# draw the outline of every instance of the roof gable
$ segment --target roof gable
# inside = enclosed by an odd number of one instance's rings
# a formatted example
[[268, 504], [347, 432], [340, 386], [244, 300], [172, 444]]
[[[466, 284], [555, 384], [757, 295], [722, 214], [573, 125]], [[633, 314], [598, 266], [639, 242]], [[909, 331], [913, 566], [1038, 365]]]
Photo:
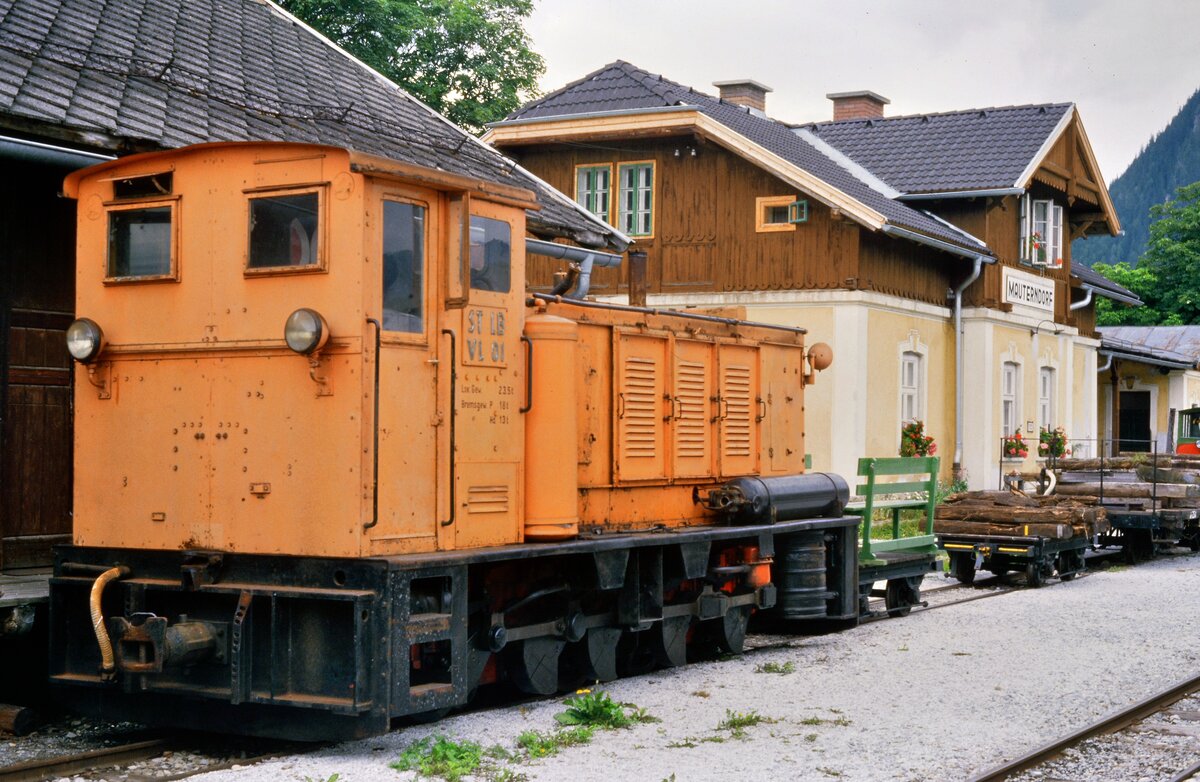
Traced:
[[907, 194], [1014, 188], [1031, 162], [1037, 158], [1064, 118], [1073, 112], [1073, 103], [976, 109], [944, 113], [808, 124], [801, 126], [841, 150], [892, 186]]
[[0, 128], [122, 153], [222, 141], [286, 141], [333, 145], [507, 186], [534, 190], [542, 208], [528, 213], [531, 231], [568, 236], [583, 243], [622, 246], [628, 242], [619, 232], [595, 219], [567, 198], [465, 132], [267, 0], [0, 0]]
[[[877, 218], [875, 225], [870, 218], [859, 221], [878, 229], [879, 221], [947, 245], [952, 252], [991, 255], [979, 240], [921, 210], [906, 205], [873, 187], [867, 178], [856, 175], [854, 168], [794, 133], [790, 127], [744, 107], [727, 102], [647, 72], [619, 59], [540, 99], [523, 106], [494, 128], [540, 121], [576, 118], [586, 115], [625, 114], [688, 106], [751, 144], [732, 145], [734, 149], [760, 166], [771, 169], [777, 160], [794, 168], [830, 187]], [[772, 170], [786, 180], [796, 181], [795, 172]]]

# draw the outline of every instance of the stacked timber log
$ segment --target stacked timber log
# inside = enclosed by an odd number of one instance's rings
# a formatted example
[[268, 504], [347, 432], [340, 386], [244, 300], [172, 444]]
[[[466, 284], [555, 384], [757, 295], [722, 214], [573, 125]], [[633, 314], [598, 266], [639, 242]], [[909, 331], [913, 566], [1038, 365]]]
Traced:
[[934, 527], [935, 533], [995, 535], [1021, 537], [1034, 536], [1059, 539], [1068, 539], [1081, 536], [1091, 537], [1108, 529], [1107, 515], [1094, 496], [1056, 496], [1042, 497], [1007, 491], [970, 491], [951, 495], [936, 508]]
[[1055, 494], [1078, 497], [1102, 497], [1106, 504], [1118, 503], [1129, 507], [1150, 510], [1185, 508], [1200, 508], [1200, 456], [1175, 454], [1137, 454], [1103, 458], [1079, 459], [1060, 459], [1056, 464], [1059, 482]]

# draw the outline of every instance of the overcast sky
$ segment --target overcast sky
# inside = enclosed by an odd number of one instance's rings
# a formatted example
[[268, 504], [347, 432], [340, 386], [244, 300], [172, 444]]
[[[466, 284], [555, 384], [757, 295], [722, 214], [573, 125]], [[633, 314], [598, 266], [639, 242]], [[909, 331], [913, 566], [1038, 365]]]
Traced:
[[826, 93], [868, 89], [889, 97], [888, 116], [1042, 102], [1076, 102], [1106, 182], [1118, 176], [1152, 135], [1163, 128], [1200, 84], [1200, 0], [1012, 0], [1003, 3], [966, 0], [821, 1], [803, 0], [538, 0], [527, 28], [548, 67], [541, 88], [550, 92], [618, 58], [713, 95], [712, 81], [749, 77], [774, 88], [766, 103], [770, 116], [787, 121], [823, 120], [832, 117]]

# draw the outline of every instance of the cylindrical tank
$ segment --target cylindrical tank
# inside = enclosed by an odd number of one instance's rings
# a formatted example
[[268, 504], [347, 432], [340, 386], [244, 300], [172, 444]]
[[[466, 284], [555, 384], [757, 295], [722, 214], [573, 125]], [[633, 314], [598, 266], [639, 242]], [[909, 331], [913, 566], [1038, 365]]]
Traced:
[[552, 541], [575, 537], [578, 533], [577, 399], [576, 392], [578, 326], [574, 321], [539, 312], [526, 319], [524, 334], [531, 344], [531, 378], [530, 409], [525, 415], [526, 447], [525, 478], [525, 515], [524, 538], [529, 541]]
[[723, 485], [722, 490], [739, 498], [733, 518], [737, 524], [770, 523], [800, 519], [839, 515], [849, 499], [849, 487], [840, 475], [829, 473], [806, 473], [776, 477], [744, 477], [735, 479]]

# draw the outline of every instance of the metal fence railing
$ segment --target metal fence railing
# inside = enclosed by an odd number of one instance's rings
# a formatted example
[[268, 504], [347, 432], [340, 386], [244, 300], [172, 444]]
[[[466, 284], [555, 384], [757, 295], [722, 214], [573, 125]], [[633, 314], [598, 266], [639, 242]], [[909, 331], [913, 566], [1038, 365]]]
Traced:
[[1149, 458], [1147, 463], [1151, 466], [1150, 480], [1146, 482], [1151, 484], [1151, 508], [1158, 508], [1158, 486], [1162, 472], [1158, 457], [1169, 453], [1159, 447], [1158, 439], [1106, 438], [1067, 438], [1065, 454], [1057, 455], [1049, 448], [1043, 456], [1037, 453], [1038, 440], [1025, 440], [1026, 452], [1024, 456], [1013, 453], [1014, 437], [1001, 437], [998, 488], [1003, 491], [1008, 485], [1007, 478], [1015, 472], [1021, 472], [1017, 468], [1026, 461], [1034, 459], [1048, 470], [1057, 470], [1061, 459], [1085, 459], [1097, 462], [1095, 469], [1098, 475], [1098, 502], [1104, 505], [1106, 478], [1110, 484], [1113, 459], [1143, 456]]

